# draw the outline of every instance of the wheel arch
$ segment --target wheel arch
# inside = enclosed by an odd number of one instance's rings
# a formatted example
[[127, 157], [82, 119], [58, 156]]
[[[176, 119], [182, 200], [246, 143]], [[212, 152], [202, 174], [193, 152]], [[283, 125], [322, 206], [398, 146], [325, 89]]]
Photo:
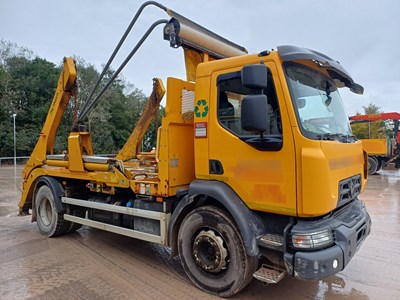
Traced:
[[42, 176], [38, 178], [37, 179], [35, 185], [34, 185], [32, 201], [32, 222], [37, 220], [36, 219], [36, 215], [35, 202], [34, 200], [39, 189], [41, 187], [45, 185], [49, 187], [54, 197], [55, 206], [57, 213], [61, 213], [65, 212], [65, 208], [63, 204], [62, 203], [61, 198], [64, 192], [64, 191], [60, 182], [56, 179], [52, 177], [46, 176]]
[[[182, 199], [174, 211], [171, 217], [169, 229], [169, 244], [171, 248], [171, 256], [177, 256], [177, 237], [180, 225], [187, 214], [195, 208], [207, 204], [217, 204], [226, 210], [232, 217], [237, 225], [243, 240], [246, 250], [248, 256], [258, 256], [259, 250], [256, 240], [257, 236], [264, 231], [264, 224], [258, 215], [249, 209], [245, 203], [241, 199], [227, 184], [217, 181], [195, 180], [190, 185], [189, 190], [189, 194]], [[213, 203], [209, 202], [211, 198]]]

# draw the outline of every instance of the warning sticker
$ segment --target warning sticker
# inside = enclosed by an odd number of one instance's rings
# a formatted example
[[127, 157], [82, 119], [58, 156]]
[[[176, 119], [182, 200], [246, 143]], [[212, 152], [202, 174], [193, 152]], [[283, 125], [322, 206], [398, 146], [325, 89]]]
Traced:
[[207, 122], [196, 122], [195, 125], [195, 138], [207, 138]]

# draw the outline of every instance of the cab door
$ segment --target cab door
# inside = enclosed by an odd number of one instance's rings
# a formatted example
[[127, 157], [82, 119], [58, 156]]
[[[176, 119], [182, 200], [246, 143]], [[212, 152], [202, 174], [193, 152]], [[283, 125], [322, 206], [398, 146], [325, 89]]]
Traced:
[[210, 106], [209, 123], [209, 171], [211, 180], [223, 181], [231, 187], [251, 209], [295, 216], [296, 214], [295, 148], [284, 97], [275, 64], [271, 62], [264, 62], [269, 69], [268, 80], [268, 87], [262, 91], [268, 97], [268, 128], [264, 135], [266, 140], [261, 147], [256, 147], [250, 142], [260, 138], [260, 134], [256, 132], [250, 132], [243, 130], [241, 123], [241, 103], [244, 96], [254, 92], [242, 85], [240, 75], [240, 68], [214, 72], [211, 79], [210, 102], [214, 104]]

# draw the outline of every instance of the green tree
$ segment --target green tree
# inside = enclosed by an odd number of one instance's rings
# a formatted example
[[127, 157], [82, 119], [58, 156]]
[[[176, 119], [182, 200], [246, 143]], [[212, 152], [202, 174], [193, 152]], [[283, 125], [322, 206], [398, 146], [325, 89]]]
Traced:
[[43, 123], [49, 104], [48, 98], [52, 98], [54, 86], [57, 81], [59, 70], [56, 69], [54, 64], [38, 57], [32, 58], [32, 53], [24, 48], [18, 48], [15, 44], [7, 43], [1, 40], [0, 47], [0, 100], [2, 120], [0, 127], [2, 130], [2, 141], [0, 145], [0, 156], [13, 156], [13, 148], [12, 114], [16, 113], [17, 156], [21, 156], [29, 155], [37, 140], [41, 129], [37, 124]]
[[[359, 139], [383, 139], [387, 138], [387, 131], [388, 133], [387, 124], [383, 121], [376, 121], [372, 122], [366, 122], [358, 123], [356, 122], [351, 124], [352, 130], [354, 135]], [[373, 115], [383, 113], [380, 107], [371, 103], [367, 106], [363, 106], [364, 114]], [[356, 115], [362, 115], [358, 111]]]
[[[34, 55], [31, 51], [11, 43], [0, 40], [0, 156], [13, 156], [13, 139], [12, 114], [17, 113], [16, 123], [17, 131], [17, 156], [29, 156], [39, 136], [55, 91], [58, 79], [62, 70], [62, 64], [57, 66], [54, 64]], [[83, 123], [92, 134], [93, 146], [95, 153], [116, 153], [125, 143], [138, 120], [148, 98], [143, 93], [125, 80], [119, 76], [103, 95], [101, 101], [90, 113]], [[81, 109], [96, 81], [99, 75], [95, 67], [91, 64], [78, 57], [74, 57], [77, 65], [78, 77], [78, 96], [71, 99], [58, 129], [54, 152], [59, 153], [67, 148], [67, 140], [71, 130], [74, 116]], [[163, 109], [161, 109], [158, 116], [152, 122], [143, 142], [143, 150], [148, 151], [155, 146], [157, 128], [161, 121]], [[100, 85], [98, 91], [102, 88], [112, 75], [114, 70], [108, 70]]]

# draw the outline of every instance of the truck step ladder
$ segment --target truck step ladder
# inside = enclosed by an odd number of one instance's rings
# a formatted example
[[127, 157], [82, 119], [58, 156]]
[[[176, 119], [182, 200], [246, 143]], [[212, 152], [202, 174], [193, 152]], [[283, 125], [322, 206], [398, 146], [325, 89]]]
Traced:
[[261, 281], [265, 284], [273, 284], [277, 283], [285, 277], [286, 271], [270, 266], [265, 264], [264, 264], [263, 264], [260, 269], [256, 271], [253, 275], [254, 278]]
[[283, 236], [276, 234], [266, 234], [256, 239], [258, 243], [258, 244], [264, 247], [275, 250], [279, 251], [283, 251], [284, 244], [284, 240]]

